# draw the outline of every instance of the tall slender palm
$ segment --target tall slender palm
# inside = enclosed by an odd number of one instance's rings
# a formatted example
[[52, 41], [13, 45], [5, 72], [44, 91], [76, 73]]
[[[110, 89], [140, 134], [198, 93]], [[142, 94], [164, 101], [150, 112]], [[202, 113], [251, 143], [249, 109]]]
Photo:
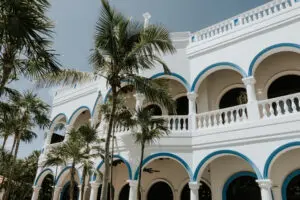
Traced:
[[49, 0], [1, 0], [0, 5], [0, 51], [1, 51], [0, 58], [0, 97], [3, 92], [5, 85], [9, 82], [16, 79], [21, 75], [31, 78], [36, 78], [44, 75], [50, 72], [55, 73], [60, 71], [59, 65], [54, 52], [51, 48], [51, 36], [54, 27], [52, 21], [47, 16], [47, 12], [50, 6]]
[[153, 112], [155, 111], [145, 109], [141, 109], [136, 112], [136, 116], [133, 120], [133, 125], [134, 123], [138, 127], [137, 131], [133, 132], [133, 135], [135, 139], [135, 142], [140, 145], [141, 149], [140, 161], [139, 166], [139, 174], [137, 192], [138, 200], [141, 200], [141, 191], [142, 169], [142, 164], [144, 157], [145, 144], [151, 144], [155, 142], [164, 135], [169, 133], [168, 127], [167, 125], [167, 121], [162, 118], [153, 118]]
[[170, 72], [167, 66], [160, 57], [161, 54], [176, 52], [170, 38], [169, 33], [166, 28], [156, 25], [150, 25], [145, 27], [140, 23], [130, 19], [121, 13], [113, 9], [110, 5], [107, 0], [101, 0], [102, 4], [102, 8], [100, 16], [96, 26], [96, 31], [93, 51], [90, 58], [90, 62], [93, 66], [93, 75], [86, 73], [79, 73], [65, 71], [57, 75], [50, 72], [45, 79], [39, 80], [39, 84], [46, 85], [56, 85], [60, 83], [68, 84], [85, 79], [90, 79], [94, 75], [102, 77], [106, 79], [107, 83], [111, 88], [112, 107], [109, 119], [105, 143], [104, 171], [102, 187], [101, 200], [107, 200], [107, 194], [110, 169], [109, 166], [110, 155], [109, 153], [114, 120], [116, 109], [116, 101], [118, 94], [117, 92], [120, 88], [122, 82], [127, 82], [132, 85], [138, 93], [144, 93], [149, 100], [155, 102], [159, 102], [162, 106], [171, 105], [169, 98], [165, 98], [167, 93], [157, 85], [160, 85], [155, 81], [139, 76], [141, 71], [155, 68], [159, 64], [161, 64], [166, 74]]

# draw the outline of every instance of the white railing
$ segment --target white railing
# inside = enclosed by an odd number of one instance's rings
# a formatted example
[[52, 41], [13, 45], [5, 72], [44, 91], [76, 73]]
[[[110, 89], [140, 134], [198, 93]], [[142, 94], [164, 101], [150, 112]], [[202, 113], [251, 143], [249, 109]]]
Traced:
[[167, 121], [168, 125], [168, 129], [172, 132], [187, 132], [185, 131], [189, 130], [188, 119], [188, 115], [165, 115], [160, 117], [164, 118]]
[[274, 17], [274, 15], [281, 12], [293, 7], [295, 3], [295, 0], [273, 0], [261, 6], [257, 7], [253, 9], [231, 18], [214, 25], [201, 30], [192, 34], [190, 41], [191, 43], [204, 41], [210, 39], [223, 35], [229, 32], [233, 31], [242, 27], [242, 25], [251, 25], [257, 21], [271, 17]]
[[213, 128], [230, 125], [232, 124], [244, 122], [244, 121], [248, 120], [247, 109], [247, 105], [245, 104], [241, 105], [223, 109], [202, 113], [196, 115], [196, 128], [199, 129], [209, 128]]
[[260, 117], [263, 119], [271, 118], [289, 115], [295, 113], [299, 113], [300, 111], [300, 106], [299, 101], [300, 97], [300, 93], [296, 93], [296, 94], [289, 95], [265, 100], [259, 102]]
[[127, 127], [123, 126], [119, 124], [118, 125], [114, 127], [113, 131], [117, 134], [118, 133], [124, 133], [129, 131], [130, 129]]

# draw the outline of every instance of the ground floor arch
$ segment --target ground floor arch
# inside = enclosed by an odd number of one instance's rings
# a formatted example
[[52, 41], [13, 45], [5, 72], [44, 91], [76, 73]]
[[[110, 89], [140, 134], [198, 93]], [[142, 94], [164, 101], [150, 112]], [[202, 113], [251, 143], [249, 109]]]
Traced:
[[151, 186], [147, 192], [147, 200], [172, 200], [174, 199], [174, 195], [173, 190], [170, 184], [166, 181], [162, 180], [157, 180], [159, 181], [154, 182]]
[[[60, 199], [61, 200], [69, 200], [70, 198], [70, 181], [68, 181], [63, 187], [61, 192]], [[76, 181], [74, 185], [74, 189], [73, 192], [74, 190], [73, 196], [74, 194], [74, 199], [78, 199], [79, 197], [79, 191], [78, 184]]]
[[300, 199], [300, 169], [298, 169], [290, 173], [285, 179], [282, 188], [282, 199], [285, 200], [296, 200]]
[[[202, 200], [212, 200], [211, 189], [209, 185], [206, 181], [201, 180], [200, 182], [200, 186], [198, 190], [199, 199]], [[186, 183], [182, 189], [180, 193], [180, 200], [190, 200], [190, 190], [189, 183]]]

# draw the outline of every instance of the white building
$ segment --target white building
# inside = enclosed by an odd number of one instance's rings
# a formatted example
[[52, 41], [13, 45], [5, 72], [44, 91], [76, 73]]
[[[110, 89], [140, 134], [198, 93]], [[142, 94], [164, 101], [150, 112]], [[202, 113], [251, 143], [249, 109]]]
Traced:
[[[143, 167], [147, 169], [143, 171], [142, 195], [145, 200], [255, 200], [300, 200], [300, 194], [300, 49], [300, 0], [274, 0], [261, 6], [194, 33], [184, 32], [172, 34], [173, 41], [177, 49], [177, 53], [163, 57], [172, 71], [171, 75], [165, 76], [158, 66], [155, 71], [144, 72], [144, 76], [160, 79], [168, 79], [170, 92], [178, 104], [178, 115], [169, 115], [165, 110], [161, 111], [164, 118], [168, 119], [171, 134], [147, 148]], [[94, 123], [101, 123], [101, 117], [97, 113], [97, 105], [105, 102], [109, 91], [104, 80], [97, 80], [91, 83], [58, 90], [53, 101], [52, 125], [44, 146], [44, 153], [55, 144], [51, 143], [64, 139], [52, 134], [56, 124], [65, 123], [68, 131], [71, 127], [77, 127], [91, 120]], [[139, 152], [139, 147], [135, 145], [130, 132], [118, 127], [115, 159], [120, 161], [115, 164], [113, 182], [116, 200], [135, 200]], [[56, 168], [38, 168], [32, 200], [36, 200], [44, 178], [50, 174], [56, 177], [53, 200], [65, 199], [69, 180], [69, 166]], [[85, 199], [96, 200], [100, 181], [92, 176]], [[129, 106], [150, 106], [139, 96], [129, 92], [128, 97]], [[245, 90], [249, 102], [239, 105], [237, 98]], [[79, 167], [75, 178], [79, 187], [82, 179]], [[102, 168], [100, 157], [95, 163], [95, 168]]]

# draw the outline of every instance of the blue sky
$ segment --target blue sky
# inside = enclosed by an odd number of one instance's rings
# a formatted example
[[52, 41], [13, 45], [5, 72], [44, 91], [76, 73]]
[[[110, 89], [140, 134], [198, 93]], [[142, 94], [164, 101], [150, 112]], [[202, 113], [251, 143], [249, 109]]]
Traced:
[[[132, 17], [137, 20], [143, 20], [142, 14], [148, 12], [153, 16], [149, 22], [163, 24], [172, 32], [187, 31], [196, 31], [233, 16], [263, 4], [268, 0], [110, 0], [114, 7], [129, 17]], [[54, 37], [54, 47], [59, 55], [59, 60], [64, 67], [77, 69], [87, 71], [91, 69], [88, 63], [88, 56], [93, 43], [93, 37], [95, 24], [100, 13], [100, 0], [51, 0], [52, 6], [48, 14], [52, 18], [56, 25]], [[43, 145], [44, 135], [44, 131], [36, 130], [40, 135], [35, 141], [30, 144], [21, 144], [19, 156], [23, 157], [31, 153], [32, 150], [41, 149]], [[37, 92], [47, 103], [51, 104], [52, 98], [50, 89], [41, 89]], [[18, 82], [14, 83], [13, 87], [23, 90], [27, 88], [32, 88], [31, 82], [22, 79]]]

